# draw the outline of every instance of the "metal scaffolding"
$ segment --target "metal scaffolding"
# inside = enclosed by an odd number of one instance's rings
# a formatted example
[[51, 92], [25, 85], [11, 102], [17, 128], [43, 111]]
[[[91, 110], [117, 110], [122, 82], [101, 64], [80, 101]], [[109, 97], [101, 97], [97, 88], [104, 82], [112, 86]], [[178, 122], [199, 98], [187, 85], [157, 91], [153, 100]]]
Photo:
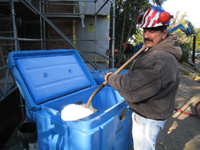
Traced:
[[[4, 19], [9, 21], [10, 31], [0, 31], [0, 35], [2, 33], [4, 34], [2, 35], [9, 34], [9, 36], [0, 36], [0, 40], [7, 42], [0, 43], [0, 55], [2, 67], [0, 67], [0, 72], [4, 72], [6, 74], [0, 78], [0, 102], [4, 99], [17, 88], [16, 84], [15, 84], [11, 74], [7, 65], [6, 66], [7, 53], [4, 52], [3, 46], [9, 46], [8, 51], [17, 51], [24, 50], [20, 46], [20, 42], [24, 42], [26, 48], [26, 42], [35, 41], [40, 42], [41, 46], [41, 49], [48, 50], [46, 46], [52, 41], [67, 41], [70, 46], [77, 50], [83, 59], [87, 62], [96, 70], [100, 69], [96, 63], [96, 59], [92, 62], [87, 56], [86, 54], [91, 53], [84, 50], [82, 46], [80, 48], [75, 45], [73, 41], [87, 41], [87, 39], [83, 39], [83, 36], [79, 39], [70, 39], [48, 18], [63, 18], [63, 17], [76, 19], [80, 19], [80, 16], [83, 15], [93, 16], [95, 21], [94, 28], [95, 32], [94, 33], [95, 35], [92, 41], [97, 42], [97, 18], [98, 14], [105, 5], [110, 1], [106, 0], [102, 6], [97, 10], [96, 8], [94, 14], [74, 13], [76, 12], [70, 13], [52, 13], [48, 12], [48, 7], [51, 5], [70, 5], [74, 7], [76, 6], [78, 2], [91, 2], [95, 3], [95, 9], [96, 7], [96, 0], [56, 0], [38, 0], [38, 4], [39, 8], [36, 8], [33, 4], [32, 6], [31, 0], [1, 0], [0, 3], [1, 11], [0, 12], [5, 15], [2, 18], [0, 15], [0, 21]], [[30, 20], [32, 16], [33, 17], [37, 17], [40, 23], [40, 38], [36, 39], [28, 38], [20, 38], [18, 35], [18, 30], [16, 24], [16, 15], [19, 19], [19, 23], [23, 22], [23, 18], [15, 11], [15, 3], [19, 3], [22, 8], [23, 5], [23, 9], [27, 9], [31, 12]], [[112, 59], [99, 53], [96, 49], [96, 45], [94, 50], [95, 58], [97, 54], [98, 55], [112, 62], [112, 69], [114, 69], [114, 56], [115, 26], [115, 0], [111, 1], [113, 7], [113, 17], [112, 15], [113, 20], [112, 43]], [[49, 37], [46, 37], [46, 25], [51, 27], [64, 39], [49, 39]], [[2, 8], [9, 8], [9, 12], [5, 9], [1, 9]], [[81, 31], [83, 35], [83, 27]], [[5, 16], [9, 16], [11, 17], [7, 18]], [[21, 106], [23, 106], [21, 99]], [[46, 11], [43, 10], [46, 8]]]

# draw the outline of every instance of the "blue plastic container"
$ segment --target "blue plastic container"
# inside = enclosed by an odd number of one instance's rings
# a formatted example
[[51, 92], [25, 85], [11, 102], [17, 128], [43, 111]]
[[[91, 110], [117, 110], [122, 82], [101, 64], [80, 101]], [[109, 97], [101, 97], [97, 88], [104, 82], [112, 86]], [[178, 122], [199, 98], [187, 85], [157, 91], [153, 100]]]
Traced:
[[67, 49], [69, 50], [56, 50], [46, 51], [42, 50], [36, 51], [20, 51], [10, 52], [7, 61], [9, 67], [12, 71], [15, 80], [22, 95], [25, 100], [26, 106], [26, 115], [29, 120], [36, 122], [39, 148], [41, 150], [122, 150], [129, 150], [132, 146], [132, 127], [131, 112], [127, 110], [128, 106], [123, 97], [120, 96], [119, 93], [109, 86], [104, 87], [94, 98], [92, 104], [95, 109], [100, 110], [91, 115], [76, 121], [63, 121], [61, 118], [61, 111], [67, 105], [76, 103], [80, 101], [86, 103], [93, 92], [98, 86], [93, 77], [78, 53], [74, 50]]

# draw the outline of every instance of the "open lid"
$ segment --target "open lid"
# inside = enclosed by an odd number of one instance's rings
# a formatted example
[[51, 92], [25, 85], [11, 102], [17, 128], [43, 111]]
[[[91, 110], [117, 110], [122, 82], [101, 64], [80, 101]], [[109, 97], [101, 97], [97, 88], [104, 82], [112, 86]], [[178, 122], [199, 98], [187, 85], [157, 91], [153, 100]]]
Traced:
[[53, 99], [61, 96], [65, 95], [96, 85], [96, 84], [93, 78], [82, 59], [76, 50], [52, 50], [50, 51], [40, 50], [38, 51], [20, 51], [10, 52], [8, 58], [8, 65], [11, 69], [14, 66], [16, 66], [23, 80], [19, 82], [24, 82], [29, 92], [32, 99], [35, 104], [39, 104]]

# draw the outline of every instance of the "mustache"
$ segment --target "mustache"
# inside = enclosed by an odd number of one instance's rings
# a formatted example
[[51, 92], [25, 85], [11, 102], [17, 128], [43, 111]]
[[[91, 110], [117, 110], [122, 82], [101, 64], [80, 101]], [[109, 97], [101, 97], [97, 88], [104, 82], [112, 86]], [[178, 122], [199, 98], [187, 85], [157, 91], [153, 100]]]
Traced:
[[144, 42], [146, 41], [150, 41], [153, 42], [153, 40], [148, 38], [146, 38], [145, 37]]

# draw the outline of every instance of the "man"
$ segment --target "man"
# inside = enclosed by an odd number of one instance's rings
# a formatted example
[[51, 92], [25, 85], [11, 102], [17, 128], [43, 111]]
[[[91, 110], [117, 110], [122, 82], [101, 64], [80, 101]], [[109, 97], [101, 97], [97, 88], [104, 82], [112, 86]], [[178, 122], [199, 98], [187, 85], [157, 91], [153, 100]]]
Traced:
[[[144, 44], [148, 49], [143, 53], [138, 56], [134, 61], [127, 74], [122, 75], [107, 73], [104, 78], [115, 90], [119, 91], [120, 95], [125, 98], [127, 103], [130, 107], [133, 112], [132, 117], [133, 126], [132, 127], [133, 142], [134, 146], [134, 150], [154, 150], [156, 146], [156, 140], [160, 130], [164, 128], [165, 121], [172, 115], [174, 109], [175, 101], [175, 97], [179, 85], [179, 81], [180, 77], [178, 60], [180, 60], [182, 53], [181, 49], [178, 43], [176, 35], [169, 36], [167, 29], [167, 27], [170, 23], [170, 14], [166, 12], [160, 7], [152, 7], [145, 12], [139, 20], [140, 26], [143, 30], [143, 34]], [[161, 18], [164, 16], [165, 19]]]

